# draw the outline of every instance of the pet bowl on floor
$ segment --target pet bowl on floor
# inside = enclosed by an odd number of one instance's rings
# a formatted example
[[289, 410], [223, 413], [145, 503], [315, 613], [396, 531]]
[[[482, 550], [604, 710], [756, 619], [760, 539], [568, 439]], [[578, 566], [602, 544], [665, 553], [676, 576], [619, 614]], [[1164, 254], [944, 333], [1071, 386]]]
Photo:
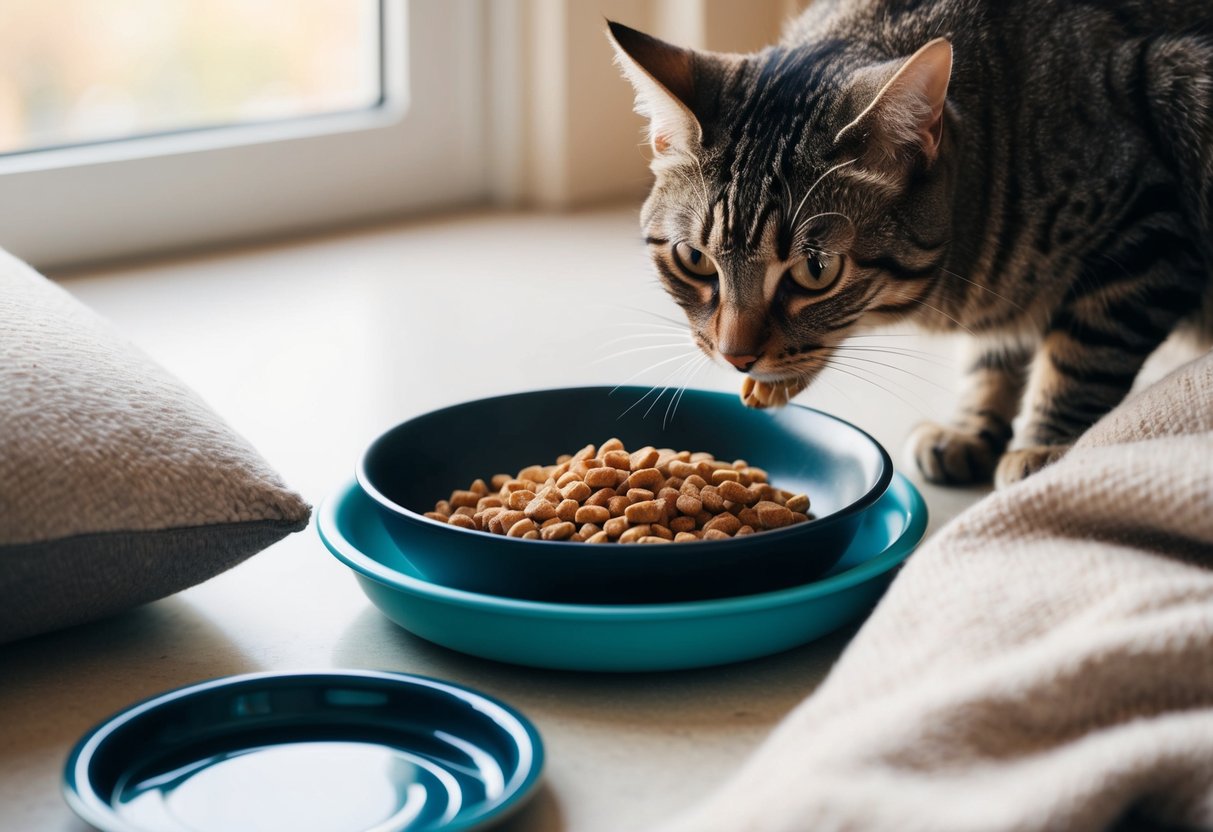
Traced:
[[351, 670], [302, 673], [258, 673], [215, 679], [171, 691], [132, 706], [95, 727], [74, 747], [64, 771], [63, 790], [68, 803], [81, 818], [104, 832], [232, 832], [236, 830], [373, 830], [382, 832], [469, 832], [493, 825], [522, 805], [534, 793], [543, 764], [543, 748], [537, 731], [525, 717], [504, 704], [460, 685], [402, 673]]
[[332, 554], [353, 571], [366, 595], [388, 618], [417, 636], [452, 649], [480, 657], [529, 666], [581, 671], [656, 671], [708, 666], [756, 658], [796, 647], [862, 618], [880, 597], [894, 573], [922, 539], [927, 523], [927, 510], [919, 492], [899, 473], [877, 503], [862, 514], [859, 530], [844, 555], [827, 574], [804, 585], [756, 595], [676, 603], [621, 605], [551, 603], [472, 593], [424, 579], [388, 536], [375, 503], [352, 481], [329, 497], [317, 512], [317, 530]]
[[[587, 387], [520, 393], [468, 402], [421, 415], [392, 428], [371, 444], [358, 465], [357, 481], [376, 504], [389, 534], [421, 575], [435, 583], [476, 592], [538, 600], [603, 603], [655, 602], [731, 596], [799, 585], [827, 571], [845, 551], [857, 531], [863, 512], [882, 496], [894, 473], [889, 455], [870, 435], [843, 420], [796, 404], [772, 412], [747, 409], [733, 395], [691, 390], [684, 394], [675, 418], [663, 426], [661, 418], [631, 404], [645, 394], [645, 388]], [[668, 545], [602, 545], [509, 538], [445, 524], [422, 516], [439, 499], [475, 480], [500, 472], [513, 473], [530, 464], [547, 464], [590, 443], [600, 443], [615, 435], [631, 450], [649, 445], [710, 453], [723, 460], [741, 458], [767, 471], [774, 486], [811, 496], [813, 521], [732, 539]]]

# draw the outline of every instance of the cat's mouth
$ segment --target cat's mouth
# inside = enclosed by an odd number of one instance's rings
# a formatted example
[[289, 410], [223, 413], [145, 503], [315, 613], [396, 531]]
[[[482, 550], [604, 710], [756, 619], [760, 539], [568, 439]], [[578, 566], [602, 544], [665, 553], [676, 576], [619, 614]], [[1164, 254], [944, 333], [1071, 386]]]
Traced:
[[752, 370], [747, 373], [747, 378], [759, 382], [774, 384], [786, 382], [790, 382], [800, 377], [800, 374], [794, 373], [771, 371]]
[[742, 382], [740, 393], [741, 401], [748, 407], [761, 409], [773, 407], [782, 407], [808, 386], [811, 378], [806, 376], [792, 376], [768, 380], [764, 377], [749, 375]]

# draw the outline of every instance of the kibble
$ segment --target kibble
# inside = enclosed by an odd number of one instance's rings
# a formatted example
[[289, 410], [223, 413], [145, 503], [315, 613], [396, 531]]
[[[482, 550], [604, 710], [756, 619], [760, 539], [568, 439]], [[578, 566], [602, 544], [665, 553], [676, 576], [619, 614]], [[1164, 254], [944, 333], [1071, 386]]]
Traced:
[[611, 518], [623, 516], [627, 508], [632, 504], [632, 500], [628, 496], [617, 495], [609, 500], [607, 505]]
[[650, 536], [652, 527], [648, 524], [641, 524], [643, 525], [631, 526], [624, 531], [618, 538], [620, 543], [629, 543], [638, 542], [644, 537]]
[[603, 529], [608, 536], [612, 539], [617, 539], [628, 529], [629, 523], [624, 515], [616, 517], [612, 517], [603, 524]]
[[593, 506], [606, 507], [610, 499], [618, 495], [614, 488], [601, 488], [590, 495], [585, 501], [584, 505]]
[[628, 471], [632, 470], [630, 462], [630, 455], [621, 449], [603, 454], [602, 458], [605, 465], [612, 468]]
[[748, 487], [742, 485], [736, 481], [725, 480], [717, 487], [720, 494], [724, 499], [745, 505], [752, 505], [758, 501], [758, 495]]
[[806, 513], [810, 505], [810, 501], [807, 495], [799, 494], [788, 498], [785, 502], [785, 507], [793, 512]]
[[615, 469], [607, 467], [598, 467], [587, 470], [583, 479], [583, 484], [591, 488], [615, 487], [616, 483], [616, 476]]
[[698, 497], [687, 494], [681, 494], [676, 501], [676, 506], [679, 512], [692, 517], [698, 514], [703, 508], [703, 503]]
[[629, 522], [637, 524], [650, 523], [657, 523], [665, 517], [665, 506], [664, 501], [648, 500], [631, 504], [625, 511], [625, 515]]
[[729, 462], [715, 459], [711, 454], [648, 446], [629, 452], [618, 438], [611, 438], [597, 446], [589, 443], [574, 454], [561, 455], [553, 465], [529, 465], [513, 475], [499, 472], [486, 480], [477, 478], [465, 489], [457, 489], [424, 514], [427, 518], [463, 528], [523, 539], [599, 543], [645, 544], [729, 539], [809, 521], [810, 497], [769, 485], [767, 472], [740, 459]]
[[559, 522], [541, 529], [541, 538], [545, 540], [563, 540], [569, 538], [576, 532], [576, 528], [572, 522]]
[[688, 533], [696, 530], [697, 522], [695, 516], [681, 515], [671, 519], [669, 522], [669, 528], [676, 533]]
[[580, 504], [584, 502], [593, 492], [591, 485], [583, 481], [575, 481], [566, 485], [558, 492], [563, 499], [576, 501]]
[[526, 534], [534, 532], [538, 535], [538, 530], [532, 519], [524, 518], [510, 526], [506, 536], [513, 537], [522, 537]]
[[575, 517], [575, 521], [579, 523], [591, 523], [599, 525], [606, 522], [610, 517], [609, 509], [599, 505], [587, 505], [582, 506], [576, 510]]
[[716, 516], [703, 527], [705, 531], [717, 530], [721, 531], [730, 536], [736, 533], [742, 524], [736, 515], [726, 512], [722, 512]]
[[758, 503], [755, 509], [760, 523], [765, 528], [779, 528], [794, 523], [793, 512], [784, 505], [769, 501], [763, 501]]

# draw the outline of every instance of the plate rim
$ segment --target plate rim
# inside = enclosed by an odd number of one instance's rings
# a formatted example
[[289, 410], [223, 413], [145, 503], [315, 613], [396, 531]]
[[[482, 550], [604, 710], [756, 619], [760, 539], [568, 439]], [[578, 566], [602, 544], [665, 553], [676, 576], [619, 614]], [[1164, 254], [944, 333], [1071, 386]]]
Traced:
[[736, 615], [801, 603], [855, 587], [896, 567], [912, 553], [925, 535], [929, 512], [921, 493], [905, 475], [895, 471], [886, 493], [897, 491], [901, 496], [898, 503], [910, 516], [901, 533], [881, 552], [853, 568], [838, 574], [794, 587], [736, 597], [650, 604], [583, 604], [539, 601], [484, 594], [442, 585], [404, 574], [382, 564], [359, 550], [338, 531], [336, 518], [339, 507], [360, 491], [367, 500], [374, 500], [363, 491], [356, 478], [351, 478], [324, 499], [316, 513], [316, 529], [324, 545], [335, 558], [360, 576], [393, 589], [450, 605], [535, 618], [639, 621]]
[[[506, 790], [498, 801], [462, 818], [457, 816], [449, 823], [426, 828], [435, 832], [469, 832], [500, 821], [522, 808], [536, 792], [543, 779], [547, 754], [542, 737], [534, 723], [517, 708], [498, 698], [457, 682], [404, 671], [341, 668], [318, 668], [286, 671], [261, 671], [217, 677], [172, 688], [141, 699], [109, 715], [84, 732], [71, 749], [64, 764], [61, 780], [61, 792], [67, 804], [79, 818], [105, 832], [138, 832], [137, 828], [123, 820], [92, 786], [87, 774], [88, 762], [102, 742], [117, 729], [165, 704], [218, 688], [253, 684], [260, 681], [288, 679], [369, 679], [392, 684], [418, 685], [456, 695], [467, 701], [490, 704], [513, 720], [529, 744], [529, 763], [519, 769], [522, 775], [511, 789], [507, 780]], [[87, 789], [83, 789], [79, 774], [82, 768]], [[507, 731], [517, 744], [518, 736], [514, 731]]]

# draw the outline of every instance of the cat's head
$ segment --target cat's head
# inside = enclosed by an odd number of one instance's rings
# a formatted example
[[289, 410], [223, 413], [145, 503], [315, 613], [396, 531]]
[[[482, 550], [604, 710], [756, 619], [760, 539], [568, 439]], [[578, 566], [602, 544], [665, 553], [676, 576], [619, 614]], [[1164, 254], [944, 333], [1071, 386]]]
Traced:
[[811, 379], [824, 365], [835, 345], [859, 325], [895, 319], [916, 310], [935, 278], [951, 229], [949, 143], [943, 132], [952, 50], [947, 40], [935, 39], [907, 58], [883, 59], [844, 42], [826, 42], [795, 48], [773, 47], [752, 55], [708, 53], [679, 48], [612, 22], [609, 30], [622, 70], [635, 87], [638, 112], [647, 117], [656, 183], [642, 210], [642, 226], [661, 280], [687, 316], [695, 339], [703, 350], [764, 382]]

